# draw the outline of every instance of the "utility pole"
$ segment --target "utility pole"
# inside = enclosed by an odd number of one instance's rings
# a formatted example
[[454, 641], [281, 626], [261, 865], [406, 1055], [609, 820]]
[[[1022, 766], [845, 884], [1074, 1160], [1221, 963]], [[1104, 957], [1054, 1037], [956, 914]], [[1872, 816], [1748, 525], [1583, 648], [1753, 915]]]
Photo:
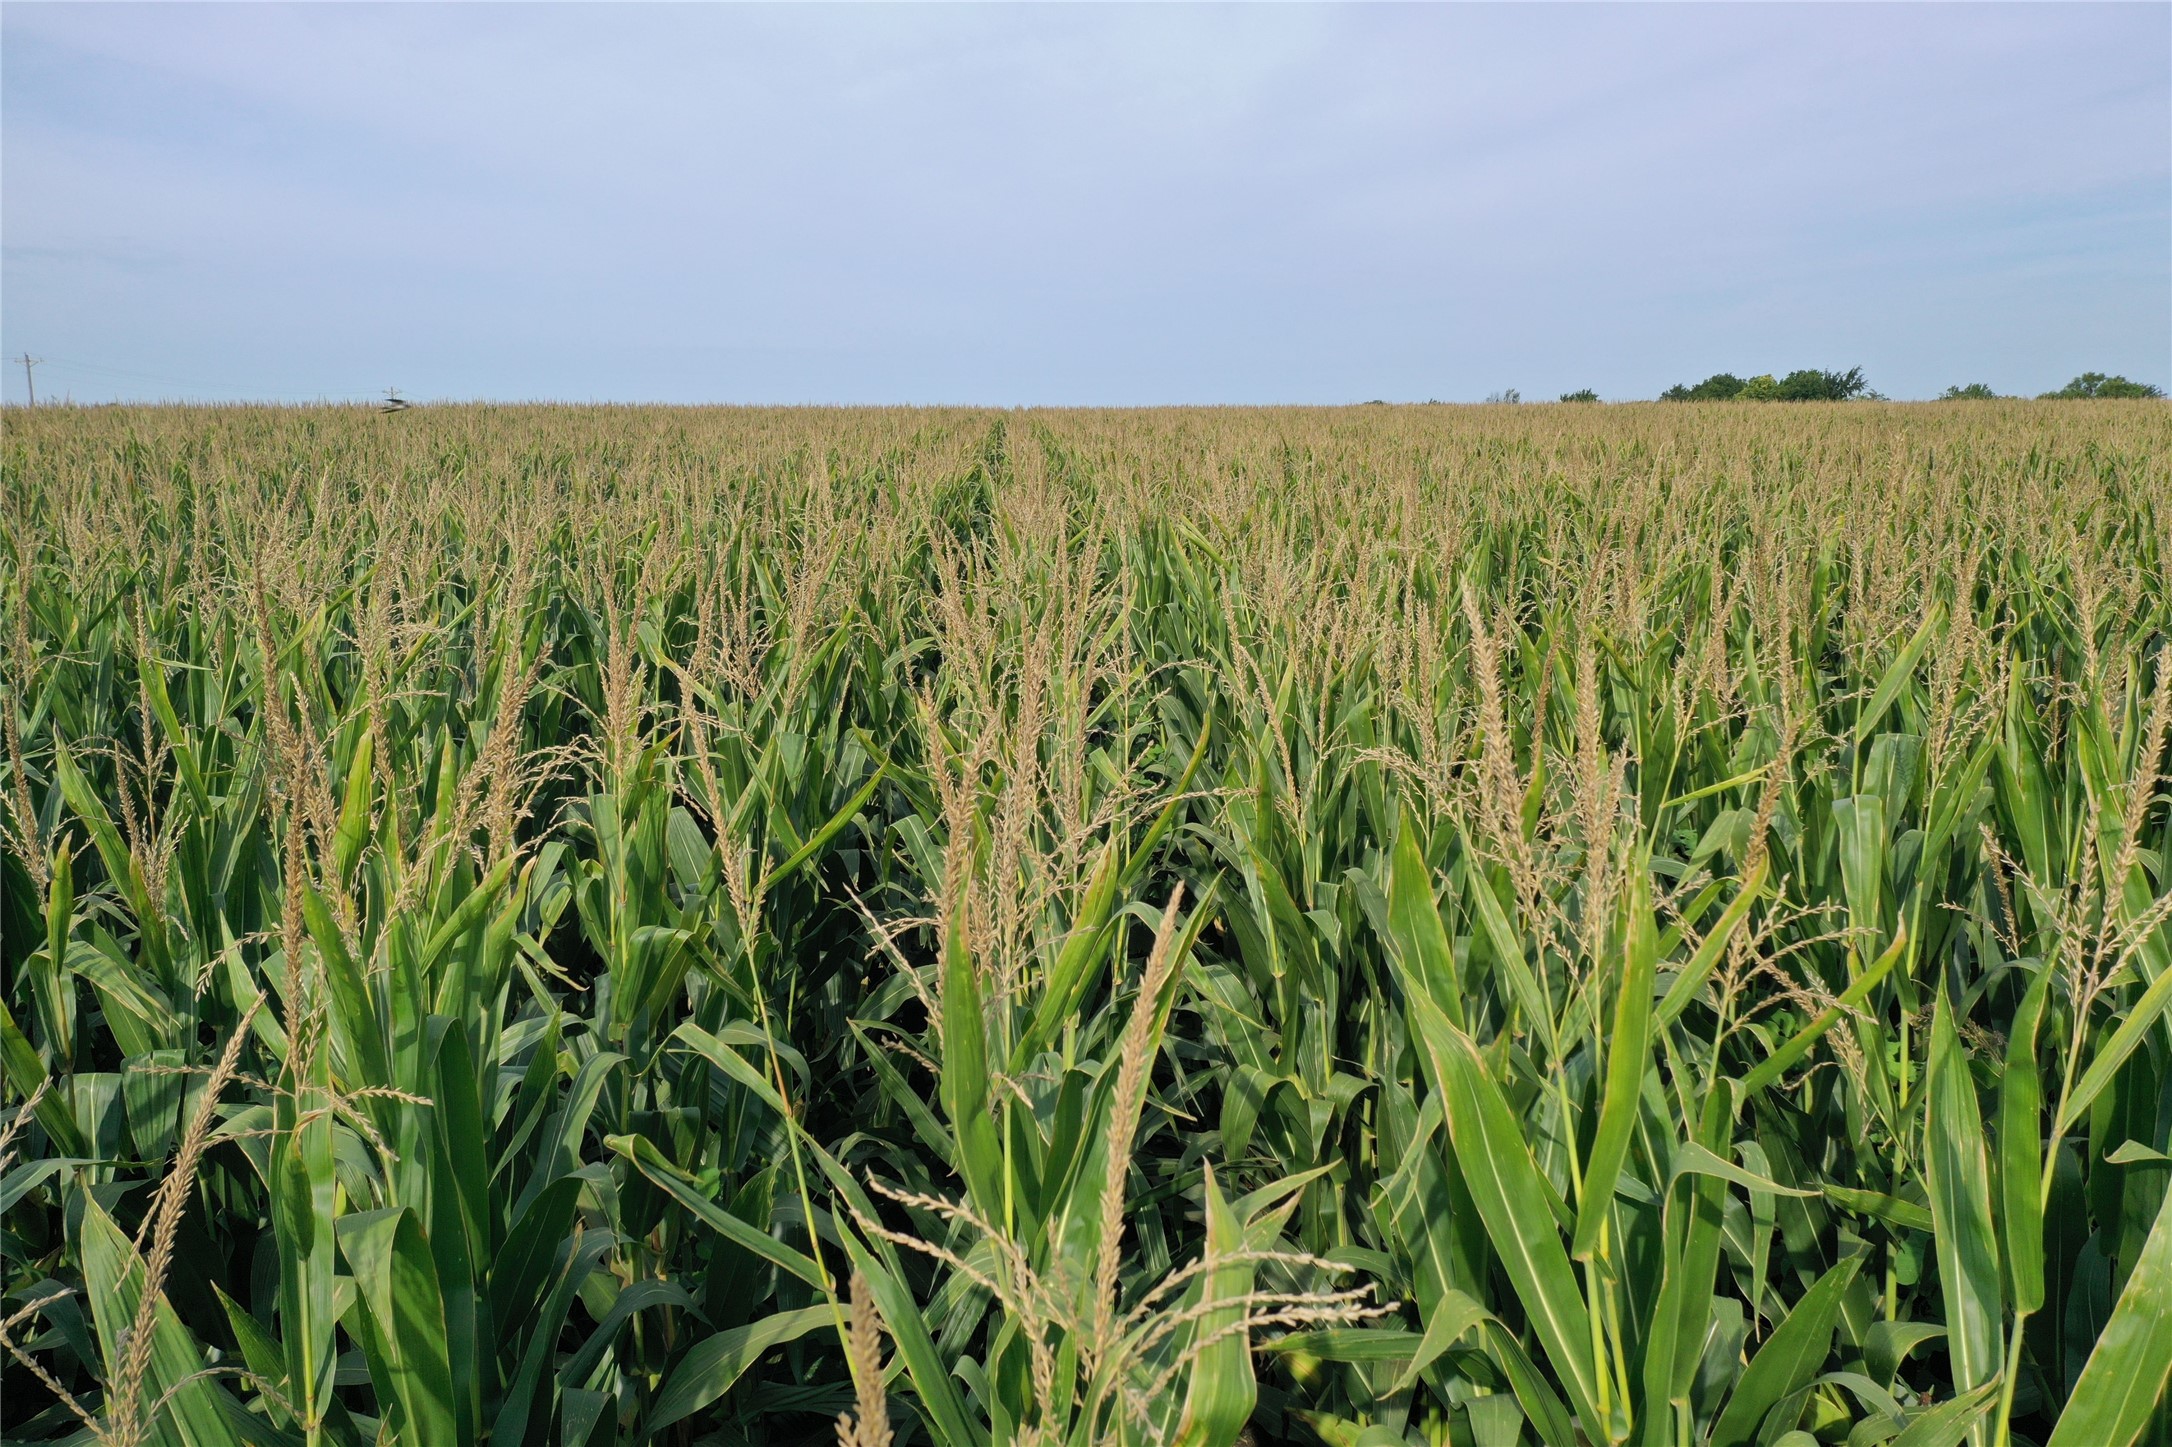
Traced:
[[35, 394], [32, 370], [42, 359], [34, 359], [26, 352], [20, 359], [25, 369], [26, 381], [26, 386], [28, 390], [29, 406], [35, 408]]

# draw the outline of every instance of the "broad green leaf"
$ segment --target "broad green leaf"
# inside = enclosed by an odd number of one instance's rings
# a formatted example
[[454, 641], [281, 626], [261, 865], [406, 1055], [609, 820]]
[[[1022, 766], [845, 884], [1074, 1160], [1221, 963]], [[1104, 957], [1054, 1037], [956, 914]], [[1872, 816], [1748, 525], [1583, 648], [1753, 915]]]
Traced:
[[1711, 931], [1674, 979], [1654, 1012], [1654, 1029], [1665, 1030], [1684, 1012], [1716, 968], [1726, 949], [1756, 901], [1769, 869], [1769, 857], [1756, 865]]
[[[1992, 1223], [1988, 1160], [1974, 1084], [1955, 1027], [1950, 1003], [1941, 989], [1934, 1011], [1926, 1078], [1925, 1159], [1930, 1209], [1933, 1217], [1949, 1350], [1956, 1387], [1969, 1391], [1993, 1379], [2003, 1367], [2004, 1340], [2000, 1264]], [[1986, 1431], [1980, 1426], [1974, 1431], [1980, 1447]]]
[[643, 1427], [648, 1437], [708, 1406], [730, 1389], [751, 1365], [772, 1348], [834, 1325], [834, 1309], [826, 1304], [776, 1313], [750, 1324], [713, 1334], [693, 1346], [671, 1370], [656, 1395]]
[[2172, 1371], [2172, 1291], [2172, 1192], [2166, 1193], [2139, 1257], [2047, 1443], [2047, 1447], [2129, 1447], [2148, 1429]]
[[1433, 893], [1432, 875], [1419, 849], [1414, 811], [1406, 811], [1404, 827], [1398, 832], [1390, 874], [1388, 901], [1392, 943], [1400, 952], [1407, 977], [1422, 982], [1451, 1023], [1462, 1029], [1464, 1018], [1461, 990], [1453, 949], [1442, 924]]
[[1230, 1447], [1250, 1419], [1257, 1399], [1247, 1322], [1250, 1310], [1246, 1302], [1253, 1288], [1254, 1266], [1246, 1250], [1244, 1228], [1223, 1197], [1210, 1168], [1205, 1175], [1206, 1241], [1200, 1305], [1192, 1323], [1191, 1358], [1184, 1408], [1173, 1439], [1177, 1447]]
[[1520, 1126], [1471, 1041], [1421, 992], [1413, 990], [1408, 1002], [1429, 1077], [1444, 1098], [1451, 1139], [1465, 1179], [1502, 1264], [1579, 1419], [1595, 1440], [1604, 1440], [1585, 1304], [1555, 1224], [1547, 1193]]
[[868, 803], [884, 779], [888, 768], [880, 765], [860, 789], [801, 845], [765, 875], [760, 889], [763, 894], [815, 856], [835, 838]]
[[1739, 1086], [1741, 1096], [1746, 1100], [1776, 1081], [1806, 1055], [1819, 1039], [1851, 1009], [1860, 1004], [1903, 957], [1907, 941], [1907, 932], [1904, 926], [1880, 957], [1841, 993], [1833, 1006], [1824, 1009], [1744, 1077]]
[[965, 922], [960, 916], [946, 923], [942, 947], [942, 1048], [940, 1096], [956, 1142], [958, 1163], [974, 1207], [988, 1219], [1001, 1219], [1004, 1209], [1002, 1144], [989, 1106], [989, 1073], [985, 1019], [977, 965], [967, 943]]
[[362, 1310], [364, 1352], [381, 1399], [398, 1402], [406, 1432], [417, 1442], [467, 1445], [473, 1436], [455, 1398], [445, 1306], [433, 1257], [412, 1210], [402, 1207], [349, 1215], [338, 1222], [339, 1244], [353, 1271]]
[[[225, 1388], [205, 1374], [204, 1351], [182, 1324], [169, 1302], [162, 1298], [152, 1310], [150, 1359], [136, 1398], [125, 1407], [145, 1430], [148, 1442], [184, 1444], [188, 1447], [223, 1447], [232, 1440], [219, 1400]], [[131, 1243], [93, 1199], [85, 1199], [78, 1243], [85, 1287], [110, 1383], [115, 1383], [126, 1349], [126, 1337], [136, 1321], [144, 1287], [144, 1263]], [[106, 1403], [108, 1416], [123, 1408], [119, 1401]]]
[[1925, 1410], [1890, 1441], [1889, 1447], [1954, 1447], [1973, 1430], [1983, 1424], [1985, 1416], [1999, 1400], [2001, 1383], [1996, 1378], [1956, 1397]]
[[2037, 1059], [2037, 1039], [2053, 968], [2040, 966], [2021, 1002], [2009, 1034], [1999, 1097], [2000, 1221], [2013, 1308], [2022, 1314], [2040, 1311], [2045, 1299], [2043, 1216], [2044, 1161], [2042, 1135], [2042, 1101]]
[[373, 787], [373, 734], [365, 729], [357, 737], [347, 777], [332, 849], [335, 878], [344, 880], [350, 877], [370, 834]]
[[2148, 986], [2100, 1048], [2067, 1099], [2054, 1126], [2055, 1134], [2064, 1135], [2112, 1082], [2117, 1073], [2172, 1005], [2172, 970], [2167, 970]]
[[1829, 1354], [1844, 1295], [1862, 1263], [1861, 1256], [1850, 1256], [1835, 1264], [1809, 1288], [1773, 1332], [1744, 1371], [1711, 1433], [1711, 1447], [1743, 1447], [1755, 1440], [1770, 1411], [1814, 1379]]
[[1613, 1027], [1606, 1040], [1605, 1090], [1598, 1126], [1585, 1171], [1572, 1255], [1588, 1260], [1598, 1251], [1601, 1231], [1611, 1217], [1615, 1184], [1628, 1153], [1633, 1124], [1640, 1102], [1644, 1077], [1651, 1064], [1648, 1035], [1652, 1011], [1656, 947], [1648, 871], [1641, 863], [1632, 868], [1625, 900], [1627, 961], [1618, 982]]
[[[1676, 1175], [1668, 1184], [1663, 1223], [1663, 1255], [1661, 1285], [1644, 1350], [1642, 1416], [1646, 1445], [1666, 1447], [1676, 1440], [1676, 1424], [1690, 1412], [1692, 1390], [1705, 1347], [1714, 1297], [1713, 1290], [1722, 1243], [1725, 1196], [1725, 1179], [1714, 1174]], [[1733, 1083], [1724, 1077], [1714, 1082], [1705, 1100], [1696, 1143], [1717, 1160], [1714, 1147], [1724, 1147], [1733, 1129]]]
[[1940, 601], [1933, 603], [1924, 621], [1910, 641], [1883, 674], [1869, 702], [1858, 717], [1854, 732], [1854, 739], [1858, 747], [1877, 726], [1910, 681], [1926, 650], [1937, 635], [1945, 619], [1945, 604]]
[[864, 1275], [883, 1321], [937, 1441], [945, 1447], [988, 1447], [989, 1432], [968, 1414], [957, 1383], [926, 1327], [918, 1303], [883, 1261], [863, 1245], [855, 1232], [844, 1232], [841, 1238], [854, 1270]]
[[606, 1146], [629, 1159], [645, 1176], [696, 1217], [705, 1226], [820, 1290], [828, 1286], [813, 1259], [744, 1221], [703, 1194], [698, 1184], [671, 1167], [652, 1143], [642, 1136], [608, 1136]]

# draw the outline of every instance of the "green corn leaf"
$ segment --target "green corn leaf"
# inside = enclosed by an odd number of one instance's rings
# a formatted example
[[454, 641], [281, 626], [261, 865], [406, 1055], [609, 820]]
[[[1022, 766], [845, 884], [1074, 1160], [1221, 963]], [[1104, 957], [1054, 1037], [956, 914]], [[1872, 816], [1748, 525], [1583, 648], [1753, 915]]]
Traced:
[[1853, 739], [1859, 746], [1879, 724], [1912, 678], [1923, 656], [1945, 619], [1944, 602], [1934, 602], [1925, 620], [1903, 650], [1888, 667], [1856, 723]]
[[813, 1259], [737, 1217], [701, 1192], [699, 1185], [672, 1168], [650, 1140], [637, 1136], [614, 1135], [606, 1138], [606, 1146], [628, 1159], [651, 1181], [697, 1218], [702, 1224], [812, 1286], [826, 1290], [829, 1286]]
[[1017, 1075], [1075, 1017], [1080, 1004], [1108, 960], [1108, 927], [1111, 918], [1119, 874], [1115, 842], [1110, 841], [1098, 859], [1070, 931], [1051, 970], [1040, 1002], [1029, 1024], [1010, 1054], [1010, 1074]]
[[1889, 1447], [1953, 1447], [1979, 1425], [1999, 1399], [2001, 1382], [1994, 1380], [1926, 1410], [1911, 1420], [1901, 1432], [1890, 1440]]
[[1464, 1010], [1454, 953], [1433, 896], [1432, 875], [1419, 848], [1413, 812], [1407, 813], [1404, 827], [1398, 832], [1391, 869], [1388, 902], [1392, 944], [1401, 952], [1402, 966], [1407, 977], [1424, 983], [1434, 1001], [1453, 1024], [1463, 1028]]
[[[32, 1097], [49, 1076], [34, 1047], [18, 1028], [4, 1000], [0, 1000], [0, 1065], [4, 1065], [8, 1083], [23, 1101]], [[35, 1118], [64, 1154], [74, 1157], [90, 1155], [89, 1144], [70, 1112], [65, 1091], [49, 1089], [39, 1104]]]
[[1254, 1272], [1242, 1225], [1220, 1192], [1209, 1167], [1204, 1184], [1207, 1231], [1200, 1307], [1192, 1327], [1191, 1362], [1184, 1408], [1173, 1440], [1177, 1447], [1231, 1447], [1251, 1417], [1257, 1398], [1247, 1323]]
[[1597, 1385], [1589, 1348], [1586, 1307], [1556, 1228], [1546, 1186], [1533, 1161], [1522, 1130], [1474, 1046], [1413, 982], [1409, 1006], [1428, 1074], [1445, 1101], [1447, 1121], [1459, 1165], [1502, 1264], [1579, 1419], [1595, 1440], [1605, 1440], [1605, 1429], [1597, 1408]]
[[[491, 1262], [488, 1278], [490, 1307], [495, 1320], [509, 1323], [529, 1320], [546, 1285], [555, 1262], [573, 1226], [583, 1182], [577, 1177], [563, 1176], [541, 1191], [512, 1223]], [[600, 1242], [604, 1233], [594, 1233]]]
[[31, 956], [26, 966], [32, 985], [36, 1018], [45, 1039], [47, 1055], [65, 1068], [74, 1058], [75, 993], [66, 980], [75, 902], [72, 850], [64, 846], [54, 850], [52, 876], [45, 905], [46, 949]]
[[1623, 904], [1628, 919], [1626, 967], [1619, 980], [1613, 1027], [1606, 1041], [1606, 1082], [1599, 1122], [1585, 1173], [1572, 1254], [1588, 1261], [1598, 1249], [1601, 1230], [1611, 1217], [1615, 1184], [1628, 1153], [1632, 1129], [1650, 1059], [1648, 1032], [1651, 1020], [1657, 943], [1650, 898], [1648, 869], [1635, 867]]
[[1755, 903], [1769, 870], [1769, 858], [1760, 861], [1743, 882], [1735, 897], [1690, 959], [1676, 975], [1654, 1012], [1654, 1029], [1665, 1030], [1677, 1020], [1715, 970], [1727, 947]]
[[358, 1287], [364, 1351], [380, 1400], [398, 1402], [408, 1440], [465, 1446], [474, 1440], [468, 1419], [456, 1401], [445, 1305], [433, 1256], [412, 1210], [402, 1207], [348, 1215], [338, 1222], [338, 1240]]
[[879, 766], [855, 794], [802, 844], [763, 877], [760, 893], [766, 894], [771, 888], [818, 854], [836, 837], [867, 804], [883, 781], [887, 771], [886, 766]]
[[91, 1158], [49, 1156], [12, 1166], [0, 1178], [0, 1214], [5, 1212], [48, 1178], [78, 1166], [106, 1164]]
[[1290, 1333], [1262, 1344], [1259, 1351], [1272, 1355], [1300, 1355], [1341, 1363], [1385, 1363], [1408, 1362], [1423, 1349], [1424, 1338], [1418, 1333], [1392, 1328], [1328, 1328]]
[[1896, 1227], [1930, 1233], [1935, 1229], [1934, 1217], [1926, 1207], [1881, 1193], [1826, 1184], [1820, 1188], [1825, 1196], [1849, 1211], [1874, 1217]]
[[335, 877], [342, 880], [349, 878], [370, 835], [372, 792], [373, 735], [366, 730], [358, 735], [344, 789], [342, 804], [334, 836], [332, 852]]
[[137, 658], [137, 671], [154, 716], [158, 720], [166, 745], [172, 750], [174, 759], [193, 806], [199, 814], [210, 814], [212, 806], [199, 760], [198, 735], [183, 726], [173, 705], [166, 680], [164, 660], [148, 654]]
[[861, 1047], [868, 1064], [874, 1069], [883, 1095], [905, 1115], [919, 1141], [952, 1171], [957, 1169], [953, 1143], [920, 1094], [911, 1087], [885, 1049], [873, 1039], [858, 1020], [849, 1022], [850, 1029]]
[[936, 1441], [946, 1447], [989, 1447], [989, 1431], [968, 1414], [957, 1383], [928, 1330], [917, 1302], [884, 1262], [866, 1248], [854, 1232], [841, 1232], [841, 1238], [854, 1270], [862, 1273], [924, 1412]]
[[[1688, 1415], [1692, 1388], [1705, 1348], [1723, 1232], [1726, 1178], [1713, 1174], [1677, 1174], [1669, 1181], [1664, 1216], [1661, 1284], [1644, 1353], [1642, 1419], [1647, 1447], [1670, 1447], [1676, 1440], [1675, 1423]], [[1733, 1131], [1734, 1083], [1723, 1077], [1714, 1082], [1704, 1102], [1696, 1143], [1715, 1159]]]
[[305, 885], [302, 892], [302, 916], [323, 968], [322, 979], [329, 999], [328, 1022], [344, 1066], [355, 1074], [356, 1083], [380, 1088], [395, 1085], [385, 1027], [372, 982], [360, 963], [354, 959], [326, 901], [314, 887]]
[[1745, 1100], [1772, 1084], [1804, 1057], [1823, 1035], [1851, 1009], [1862, 1002], [1904, 955], [1908, 931], [1903, 927], [1880, 957], [1841, 993], [1834, 1005], [1822, 1011], [1744, 1077], [1738, 1087]]
[[[674, 1032], [673, 1038], [685, 1043], [721, 1072], [754, 1095], [770, 1110], [781, 1118], [788, 1118], [791, 1114], [775, 1083], [730, 1047], [732, 1043], [689, 1022]], [[754, 1044], [754, 1037], [737, 1037], [740, 1043]]]
[[332, 1405], [335, 1382], [337, 1245], [335, 1238], [338, 1189], [334, 1126], [328, 1111], [317, 1109], [304, 1116], [299, 1100], [322, 1101], [330, 1066], [319, 1051], [314, 1076], [279, 1098], [272, 1113], [279, 1128], [272, 1138], [267, 1174], [272, 1184], [269, 1205], [279, 1265], [279, 1307], [289, 1400], [304, 1422], [319, 1421]]
[[2132, 1272], [2090, 1354], [2046, 1447], [2131, 1447], [2149, 1427], [2172, 1373], [2172, 1333], [2165, 1326], [2172, 1318], [2172, 1192], [2166, 1193]]
[[[224, 1288], [213, 1282], [213, 1288], [250, 1372], [276, 1390], [281, 1398], [290, 1403], [294, 1400], [286, 1379], [282, 1348], [266, 1328], [228, 1295]], [[267, 1395], [265, 1404], [275, 1424], [286, 1426], [294, 1420], [281, 1404]]]
[[[548, 1382], [558, 1354], [559, 1337], [580, 1287], [617, 1243], [613, 1232], [583, 1232], [555, 1243], [559, 1249], [547, 1290], [535, 1303], [535, 1309], [501, 1319], [512, 1332], [526, 1337], [526, 1345], [498, 1403], [491, 1433], [493, 1442], [521, 1442], [529, 1423], [548, 1411]], [[645, 1287], [664, 1283], [639, 1283], [619, 1293], [622, 1300]], [[560, 1381], [579, 1376], [569, 1370], [557, 1374]]]
[[953, 918], [945, 928], [943, 946], [941, 1100], [955, 1138], [957, 1158], [973, 1204], [987, 1219], [1000, 1219], [1003, 1213], [1003, 1153], [998, 1133], [989, 1109], [986, 1025], [976, 963], [966, 942], [964, 920]]
[[1675, 1175], [1696, 1174], [1712, 1176], [1741, 1186], [1750, 1191], [1785, 1197], [1804, 1199], [1815, 1198], [1820, 1192], [1785, 1186], [1766, 1176], [1720, 1156], [1699, 1142], [1685, 1141], [1675, 1149], [1671, 1170]]
[[1450, 1289], [1442, 1294], [1427, 1314], [1424, 1332], [1417, 1339], [1406, 1368], [1389, 1390], [1391, 1397], [1409, 1390], [1431, 1364], [1473, 1328], [1490, 1318], [1491, 1314], [1477, 1301], [1460, 1291]]
[[[130, 1411], [150, 1442], [195, 1447], [224, 1447], [233, 1440], [220, 1400], [225, 1394], [223, 1386], [205, 1374], [205, 1354], [164, 1298], [152, 1311], [150, 1362], [132, 1402], [108, 1401], [108, 1420], [118, 1411]], [[118, 1372], [126, 1352], [126, 1334], [133, 1328], [144, 1290], [144, 1263], [129, 1240], [93, 1199], [84, 1201], [78, 1243], [87, 1297], [107, 1370], [109, 1390], [119, 1391]]]
[[2149, 985], [2096, 1054], [2067, 1099], [2054, 1125], [2055, 1133], [2064, 1135], [2111, 1083], [2128, 1058], [2139, 1048], [2172, 1003], [2172, 970], [2167, 970]]
[[1120, 887], [1128, 887], [1135, 882], [1152, 861], [1155, 848], [1168, 833], [1186, 802], [1193, 781], [1207, 757], [1215, 721], [1215, 710], [1211, 707], [1202, 711], [1199, 733], [1185, 767], [1171, 790], [1171, 794], [1125, 864], [1120, 879]]
[[751, 1324], [719, 1332], [695, 1344], [670, 1371], [652, 1403], [643, 1429], [650, 1438], [670, 1425], [681, 1421], [720, 1398], [767, 1351], [811, 1333], [829, 1328], [834, 1322], [833, 1307], [822, 1305], [775, 1313]]
[[2045, 1298], [2043, 1211], [2042, 1097], [2037, 1062], [2037, 1038], [2054, 969], [2040, 966], [2016, 1014], [2009, 1035], [1999, 1094], [2000, 1221], [2013, 1306], [2018, 1313], [2034, 1313], [2042, 1308]]
[[421, 954], [421, 968], [426, 977], [433, 978], [436, 969], [453, 946], [483, 919], [497, 903], [517, 861], [511, 856], [500, 860], [432, 932]]
[[1474, 873], [1468, 887], [1490, 946], [1523, 1011], [1550, 1054], [1554, 1052], [1554, 1026], [1549, 1003], [1526, 957], [1521, 939], [1483, 873]]
[[1843, 1298], [1863, 1259], [1853, 1255], [1833, 1266], [1812, 1285], [1784, 1318], [1747, 1366], [1711, 1432], [1711, 1447], [1743, 1447], [1755, 1440], [1770, 1411], [1812, 1381], [1830, 1352]]
[[1954, 1024], [1950, 1003], [1942, 990], [1935, 1005], [1926, 1078], [1925, 1150], [1928, 1188], [1955, 1385], [1967, 1391], [1994, 1379], [2003, 1366], [2004, 1341], [2000, 1265], [1992, 1224], [1988, 1160], [1974, 1084]]

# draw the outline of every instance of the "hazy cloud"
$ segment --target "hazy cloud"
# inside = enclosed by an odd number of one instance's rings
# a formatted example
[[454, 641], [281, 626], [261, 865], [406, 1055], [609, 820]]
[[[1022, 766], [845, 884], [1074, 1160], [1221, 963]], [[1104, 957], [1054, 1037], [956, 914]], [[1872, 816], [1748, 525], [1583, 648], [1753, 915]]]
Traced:
[[2172, 384], [2172, 10], [2160, 5], [812, 6], [51, 5], [11, 0], [0, 11], [1, 343], [55, 358], [40, 383], [82, 397], [180, 395], [355, 396], [395, 382], [414, 395], [763, 401], [1196, 402], [1473, 398], [1500, 387], [1635, 396], [1714, 370], [1859, 365], [1895, 396], [1973, 380], [2034, 392], [2092, 366]]

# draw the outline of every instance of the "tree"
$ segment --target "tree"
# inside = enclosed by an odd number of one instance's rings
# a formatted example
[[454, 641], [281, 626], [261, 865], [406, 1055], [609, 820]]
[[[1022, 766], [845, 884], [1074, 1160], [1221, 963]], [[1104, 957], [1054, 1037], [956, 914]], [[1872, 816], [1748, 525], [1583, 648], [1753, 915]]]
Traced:
[[1730, 373], [1718, 373], [1693, 386], [1675, 385], [1662, 394], [1662, 400], [1675, 401], [1729, 400], [1739, 395], [1745, 386], [1743, 380]]
[[1778, 394], [1781, 400], [1800, 401], [1843, 401], [1867, 394], [1868, 387], [1860, 367], [1855, 367], [1844, 373], [1814, 369], [1802, 369], [1789, 373], [1778, 385]]
[[2085, 372], [2057, 391], [2041, 394], [2042, 399], [2133, 399], [2156, 398], [2164, 395], [2161, 389], [2151, 384], [2134, 382], [2121, 376], [2109, 376], [2095, 372]]
[[1484, 400], [1489, 404], [1513, 404], [1520, 403], [1521, 399], [1520, 392], [1512, 387], [1488, 395]]
[[1880, 395], [1870, 390], [1859, 366], [1843, 372], [1801, 368], [1780, 379], [1766, 373], [1746, 380], [1729, 373], [1718, 373], [1693, 386], [1677, 385], [1662, 393], [1662, 400], [1678, 401], [1701, 400], [1728, 400], [1841, 401], [1859, 397], [1875, 399]]
[[1600, 400], [1596, 391], [1587, 387], [1562, 394], [1559, 399], [1563, 403], [1578, 402], [1596, 402]]
[[1950, 386], [1939, 396], [1938, 400], [1998, 400], [1998, 394], [1988, 384], [1976, 382], [1960, 386]]

